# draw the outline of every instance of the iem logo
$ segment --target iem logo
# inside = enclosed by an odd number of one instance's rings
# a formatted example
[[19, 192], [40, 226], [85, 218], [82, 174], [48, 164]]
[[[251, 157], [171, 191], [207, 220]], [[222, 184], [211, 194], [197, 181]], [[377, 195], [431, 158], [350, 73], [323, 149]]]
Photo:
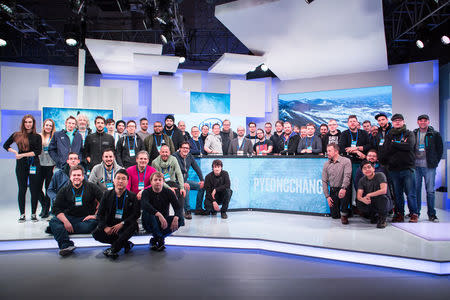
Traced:
[[218, 123], [222, 129], [222, 120], [221, 120], [217, 118], [208, 118], [201, 122], [200, 121], [199, 128], [201, 129], [203, 125], [206, 125], [211, 129], [214, 124]]

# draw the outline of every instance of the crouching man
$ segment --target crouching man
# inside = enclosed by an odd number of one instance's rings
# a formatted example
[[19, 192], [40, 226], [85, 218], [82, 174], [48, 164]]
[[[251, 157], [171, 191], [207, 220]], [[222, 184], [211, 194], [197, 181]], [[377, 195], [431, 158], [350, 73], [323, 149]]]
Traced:
[[64, 256], [72, 254], [75, 249], [74, 243], [69, 238], [69, 234], [90, 234], [97, 227], [96, 212], [98, 204], [102, 197], [102, 192], [96, 185], [84, 180], [84, 170], [82, 166], [77, 165], [70, 168], [69, 174], [70, 182], [61, 189], [58, 193], [55, 200], [54, 205], [52, 210], [55, 216], [50, 222], [50, 227], [55, 239], [58, 243], [60, 256]]
[[[211, 214], [215, 215], [219, 211], [221, 211], [221, 218], [228, 219], [227, 212], [229, 204], [232, 194], [230, 179], [229, 175], [227, 171], [223, 170], [223, 164], [221, 160], [214, 160], [212, 163], [212, 167], [213, 171], [206, 176], [204, 185], [206, 192], [205, 203], [204, 203], [207, 214]], [[220, 204], [223, 207], [219, 207]]]
[[[165, 238], [177, 230], [179, 226], [179, 221], [182, 215], [182, 207], [171, 189], [164, 187], [164, 175], [160, 172], [156, 171], [150, 176], [151, 188], [148, 188], [143, 191], [141, 199], [143, 212], [142, 213], [142, 221], [144, 229], [153, 235], [149, 242], [151, 250], [158, 251], [163, 251], [165, 248]], [[169, 216], [169, 204], [173, 207], [175, 214], [174, 216]]]
[[129, 240], [138, 228], [137, 220], [140, 215], [140, 205], [135, 193], [126, 190], [129, 178], [127, 171], [122, 168], [115, 173], [114, 182], [114, 190], [106, 191], [102, 198], [97, 215], [98, 225], [96, 229], [93, 233], [93, 237], [98, 241], [104, 243], [111, 244], [111, 247], [107, 249], [103, 252], [104, 255], [113, 259], [118, 258], [118, 252], [123, 248], [125, 254], [129, 252], [134, 245]]
[[377, 228], [385, 228], [386, 226], [387, 205], [388, 201], [387, 194], [387, 180], [385, 175], [380, 172], [375, 172], [375, 167], [370, 161], [363, 161], [361, 168], [364, 175], [358, 182], [357, 199], [357, 206], [360, 211], [370, 216], [372, 223], [377, 223]]

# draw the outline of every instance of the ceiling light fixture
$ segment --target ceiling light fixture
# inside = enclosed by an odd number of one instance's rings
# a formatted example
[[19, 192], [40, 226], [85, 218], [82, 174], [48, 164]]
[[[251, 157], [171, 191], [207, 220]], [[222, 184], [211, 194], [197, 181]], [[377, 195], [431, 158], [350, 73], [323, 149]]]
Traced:
[[444, 45], [448, 45], [450, 42], [450, 38], [448, 36], [444, 35], [441, 37], [441, 41]]

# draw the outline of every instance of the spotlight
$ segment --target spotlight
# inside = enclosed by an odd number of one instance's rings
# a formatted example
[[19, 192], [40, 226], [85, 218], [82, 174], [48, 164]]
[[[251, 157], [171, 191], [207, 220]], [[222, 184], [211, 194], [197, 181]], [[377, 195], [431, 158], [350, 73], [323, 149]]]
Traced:
[[73, 38], [67, 38], [66, 40], [66, 44], [70, 46], [76, 46], [78, 42]]
[[7, 13], [11, 15], [13, 14], [13, 9], [9, 6], [3, 3], [0, 3], [0, 8], [6, 12]]
[[161, 41], [164, 43], [162, 44], [167, 44], [167, 42], [168, 42], [166, 37], [162, 34], [160, 35]]
[[423, 41], [419, 39], [416, 41], [416, 45], [419, 49], [423, 49], [424, 47], [425, 46]]
[[6, 40], [0, 38], [0, 47], [3, 47], [7, 45], [7, 44]]
[[450, 42], [450, 38], [448, 36], [444, 35], [441, 37], [441, 41], [444, 45], [448, 45]]
[[185, 57], [180, 57], [179, 59], [179, 63], [181, 63], [181, 64], [185, 62], [186, 58], [185, 60]]
[[304, 1], [308, 4], [311, 4], [314, 0], [306, 0]]
[[265, 72], [268, 71], [268, 66], [264, 64], [261, 65], [261, 70]]
[[162, 18], [158, 17], [156, 17], [156, 20], [161, 24], [166, 25], [167, 24]]

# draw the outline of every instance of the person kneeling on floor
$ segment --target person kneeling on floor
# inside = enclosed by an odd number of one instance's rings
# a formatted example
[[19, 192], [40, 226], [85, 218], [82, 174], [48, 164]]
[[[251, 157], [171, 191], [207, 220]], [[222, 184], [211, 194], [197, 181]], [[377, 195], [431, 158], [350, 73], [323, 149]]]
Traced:
[[129, 178], [128, 172], [122, 168], [115, 173], [114, 180], [114, 189], [109, 191], [105, 192], [102, 198], [97, 215], [98, 225], [93, 234], [94, 239], [100, 242], [111, 244], [110, 248], [107, 249], [102, 253], [106, 256], [114, 259], [118, 257], [118, 253], [123, 247], [125, 254], [129, 252], [134, 245], [129, 240], [138, 229], [138, 225], [137, 220], [140, 215], [140, 203], [137, 199], [136, 194], [126, 190]]
[[[223, 164], [221, 160], [213, 160], [212, 167], [213, 171], [206, 176], [204, 185], [206, 192], [205, 202], [204, 203], [207, 214], [212, 213], [214, 216], [220, 209], [221, 213], [221, 217], [224, 219], [227, 219], [227, 212], [230, 200], [232, 195], [232, 191], [230, 188], [230, 178], [228, 172], [223, 170]], [[218, 205], [222, 205], [221, 209]]]
[[[151, 250], [162, 251], [165, 249], [165, 238], [177, 230], [179, 226], [183, 226], [184, 224], [182, 217], [182, 207], [177, 199], [176, 195], [168, 188], [164, 187], [164, 174], [158, 171], [152, 174], [150, 179], [151, 187], [144, 190], [141, 197], [142, 207], [142, 221], [144, 229], [153, 235], [149, 242]], [[169, 204], [173, 207], [175, 214], [174, 216], [169, 216]]]
[[361, 168], [364, 175], [358, 182], [357, 199], [357, 206], [360, 211], [370, 215], [371, 223], [377, 223], [377, 228], [386, 228], [387, 203], [388, 201], [387, 194], [387, 180], [385, 175], [380, 172], [375, 172], [375, 167], [370, 161], [362, 161]]

